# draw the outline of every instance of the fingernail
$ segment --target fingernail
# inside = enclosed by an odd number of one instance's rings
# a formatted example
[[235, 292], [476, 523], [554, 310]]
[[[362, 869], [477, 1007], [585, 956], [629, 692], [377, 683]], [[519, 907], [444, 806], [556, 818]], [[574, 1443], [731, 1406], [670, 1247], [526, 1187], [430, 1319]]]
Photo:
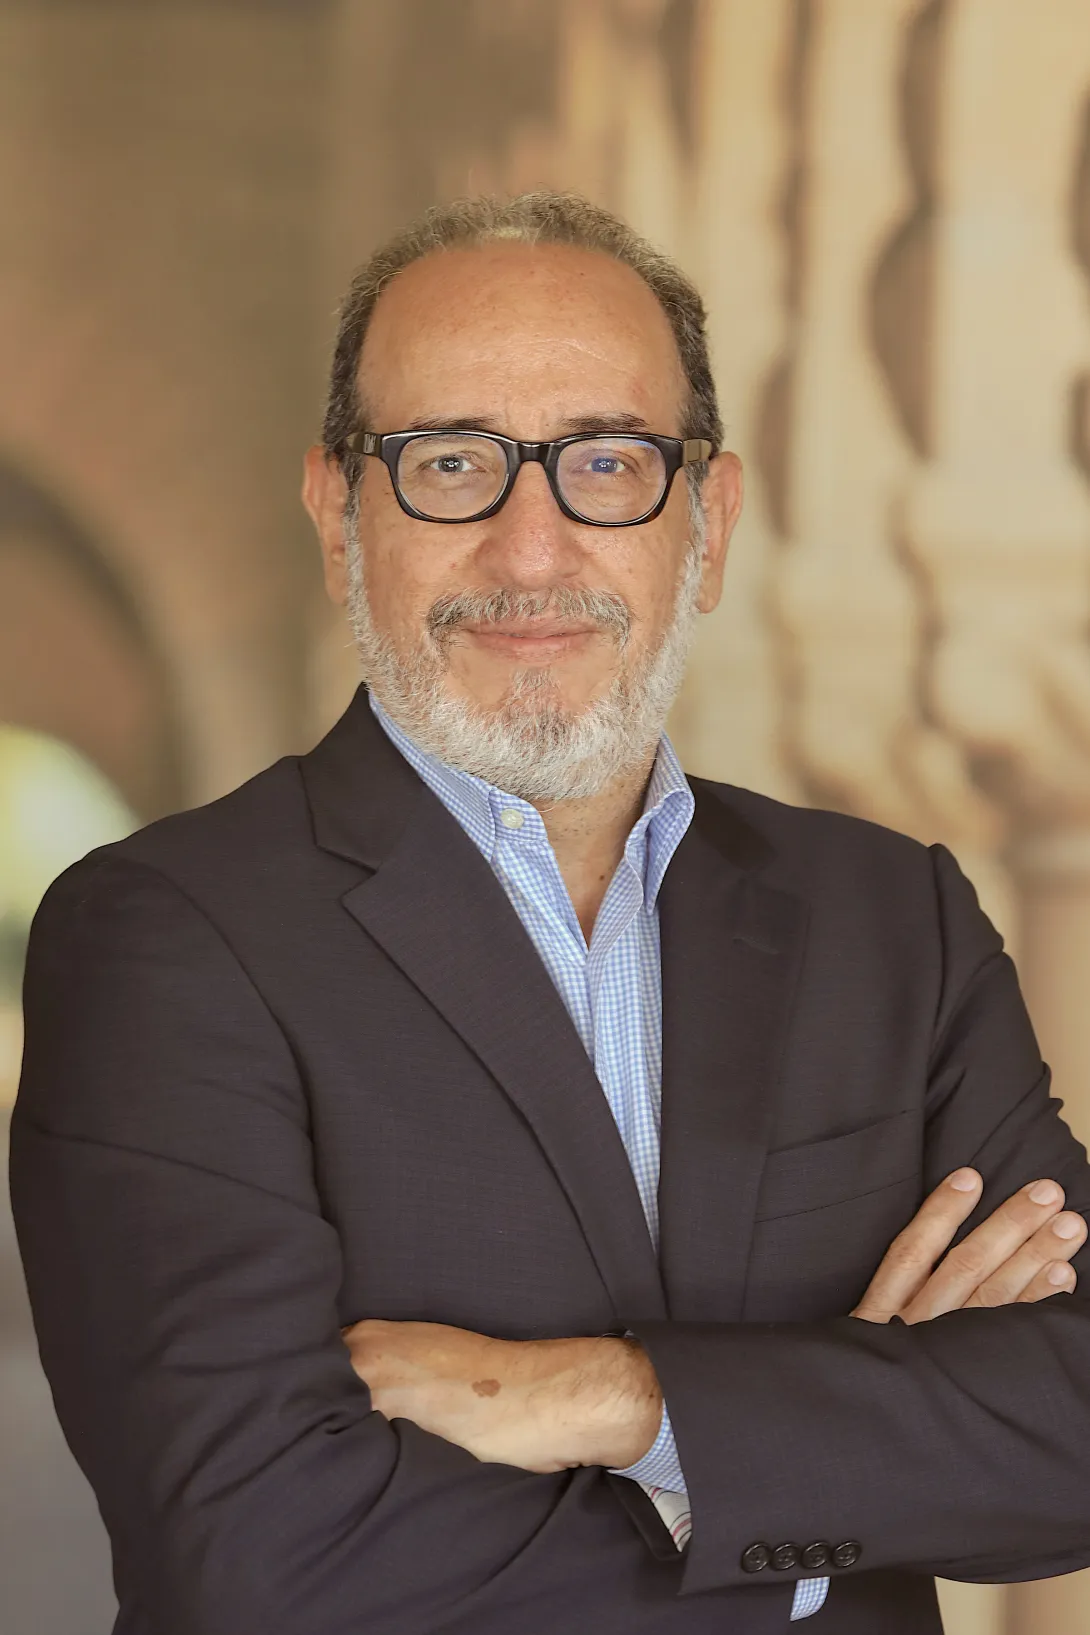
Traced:
[[1048, 1205], [1058, 1202], [1061, 1197], [1060, 1189], [1053, 1181], [1043, 1180], [1032, 1184], [1026, 1190], [1031, 1200], [1035, 1203], [1041, 1205]]
[[1051, 1230], [1062, 1239], [1069, 1240], [1073, 1239], [1080, 1234], [1082, 1227], [1082, 1218], [1074, 1214], [1064, 1214], [1057, 1217], [1052, 1223]]
[[964, 1168], [954, 1172], [949, 1178], [949, 1185], [955, 1190], [966, 1193], [975, 1191], [979, 1184], [979, 1175], [972, 1169]]
[[1057, 1287], [1070, 1286], [1074, 1281], [1075, 1275], [1071, 1268], [1065, 1264], [1056, 1263], [1049, 1268], [1047, 1276], [1049, 1283]]

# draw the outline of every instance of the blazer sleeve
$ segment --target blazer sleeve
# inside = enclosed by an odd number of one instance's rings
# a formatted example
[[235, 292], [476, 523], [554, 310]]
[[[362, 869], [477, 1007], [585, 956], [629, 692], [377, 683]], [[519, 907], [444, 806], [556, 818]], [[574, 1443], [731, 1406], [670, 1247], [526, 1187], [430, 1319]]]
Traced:
[[[25, 982], [26, 1054], [12, 1128], [11, 1179], [14, 1214], [41, 1354], [64, 1433], [98, 1500], [113, 1546], [116, 1585], [135, 1627], [167, 1635], [359, 1635], [470, 1627], [481, 1594], [553, 1520], [553, 1535], [583, 1588], [629, 1566], [644, 1548], [596, 1472], [543, 1476], [479, 1462], [456, 1445], [374, 1411], [341, 1338], [336, 1303], [341, 1275], [340, 1240], [319, 1206], [300, 1070], [283, 1031], [211, 921], [171, 882], [145, 864], [92, 853], [52, 885], [33, 924]], [[601, 1489], [599, 1508], [575, 1492], [581, 1526], [563, 1522], [565, 1499], [585, 1477]], [[529, 1594], [548, 1557], [538, 1548], [520, 1583]], [[491, 1602], [480, 1627], [502, 1627]]]
[[[847, 1574], [893, 1567], [969, 1581], [1002, 1582], [1051, 1576], [1090, 1565], [1090, 1269], [1090, 1247], [1075, 1257], [1081, 1292], [1057, 1295], [1038, 1304], [958, 1312], [918, 1325], [876, 1325], [849, 1317], [802, 1324], [632, 1323], [653, 1361], [669, 1408], [692, 1505], [693, 1529], [682, 1594], [753, 1581], [740, 1562], [751, 1543], [856, 1542], [862, 1550]], [[1088, 1155], [1060, 1117], [1021, 996], [1013, 966], [951, 855], [935, 846], [932, 851], [944, 974], [928, 1083], [925, 1165], [929, 1188], [959, 1165], [974, 1164], [986, 1180], [982, 1200], [961, 1236], [1021, 1186], [1047, 1175], [1065, 1186], [1068, 1208], [1090, 1213]]]

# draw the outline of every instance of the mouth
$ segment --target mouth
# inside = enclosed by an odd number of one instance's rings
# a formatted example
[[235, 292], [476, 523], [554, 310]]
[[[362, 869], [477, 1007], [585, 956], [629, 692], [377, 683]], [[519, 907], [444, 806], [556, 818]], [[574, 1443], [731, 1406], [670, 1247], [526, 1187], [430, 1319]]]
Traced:
[[482, 649], [500, 656], [540, 662], [570, 654], [579, 650], [601, 633], [596, 626], [545, 618], [536, 620], [507, 621], [479, 623], [467, 622], [459, 626], [460, 633]]

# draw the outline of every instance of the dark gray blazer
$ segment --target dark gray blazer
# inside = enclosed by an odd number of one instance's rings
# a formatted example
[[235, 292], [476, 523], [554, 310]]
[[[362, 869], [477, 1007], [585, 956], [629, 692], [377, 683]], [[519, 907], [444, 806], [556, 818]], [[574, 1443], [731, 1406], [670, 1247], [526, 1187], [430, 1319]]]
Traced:
[[[978, 1218], [1025, 1181], [1056, 1176], [1074, 1208], [1090, 1209], [1087, 1157], [1059, 1117], [1008, 959], [949, 854], [866, 824], [694, 780], [698, 811], [661, 890], [664, 1003], [661, 1254], [656, 1264], [622, 1144], [583, 1048], [530, 941], [483, 857], [380, 732], [361, 689], [334, 730], [307, 756], [285, 758], [225, 798], [95, 850], [52, 885], [33, 925], [26, 980], [27, 1056], [12, 1128], [12, 1199], [42, 1353], [66, 1437], [95, 1490], [112, 1540], [122, 1635], [785, 1635], [798, 1566], [749, 1572], [764, 1545], [848, 1544], [814, 1635], [920, 1635], [940, 1629], [931, 1575], [1008, 1581], [1090, 1564], [1090, 1304], [1079, 1295], [904, 1327], [847, 1318], [893, 1236], [947, 1171], [973, 1162], [988, 1181]], [[440, 1321], [514, 1339], [634, 1329], [650, 1350], [670, 1408], [695, 1513], [692, 1546], [679, 1559], [640, 1489], [595, 1467], [545, 1477], [481, 1462], [411, 1423], [372, 1413], [338, 1330], [363, 1316]]]

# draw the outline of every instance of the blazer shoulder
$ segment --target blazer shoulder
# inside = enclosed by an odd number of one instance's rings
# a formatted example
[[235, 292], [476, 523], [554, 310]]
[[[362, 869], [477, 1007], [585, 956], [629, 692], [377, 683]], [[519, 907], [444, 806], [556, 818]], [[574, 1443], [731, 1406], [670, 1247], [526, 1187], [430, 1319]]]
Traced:
[[190, 895], [213, 903], [246, 880], [271, 882], [281, 877], [288, 866], [313, 851], [309, 812], [298, 767], [299, 756], [285, 756], [229, 792], [209, 802], [160, 817], [116, 841], [94, 848], [60, 877], [86, 875], [89, 870], [137, 865], [158, 873]]
[[911, 836], [866, 819], [831, 810], [796, 806], [745, 788], [698, 778], [689, 778], [695, 793], [719, 802], [740, 819], [764, 842], [771, 872], [797, 882], [831, 874], [843, 878], [844, 873], [859, 877], [877, 873], [933, 878], [935, 864], [932, 848]]
[[717, 783], [709, 778], [689, 778], [694, 791], [704, 791], [747, 822], [777, 852], [789, 853], [815, 850], [864, 853], [929, 867], [930, 847], [914, 837], [865, 818], [814, 806], [797, 806], [731, 783]]

